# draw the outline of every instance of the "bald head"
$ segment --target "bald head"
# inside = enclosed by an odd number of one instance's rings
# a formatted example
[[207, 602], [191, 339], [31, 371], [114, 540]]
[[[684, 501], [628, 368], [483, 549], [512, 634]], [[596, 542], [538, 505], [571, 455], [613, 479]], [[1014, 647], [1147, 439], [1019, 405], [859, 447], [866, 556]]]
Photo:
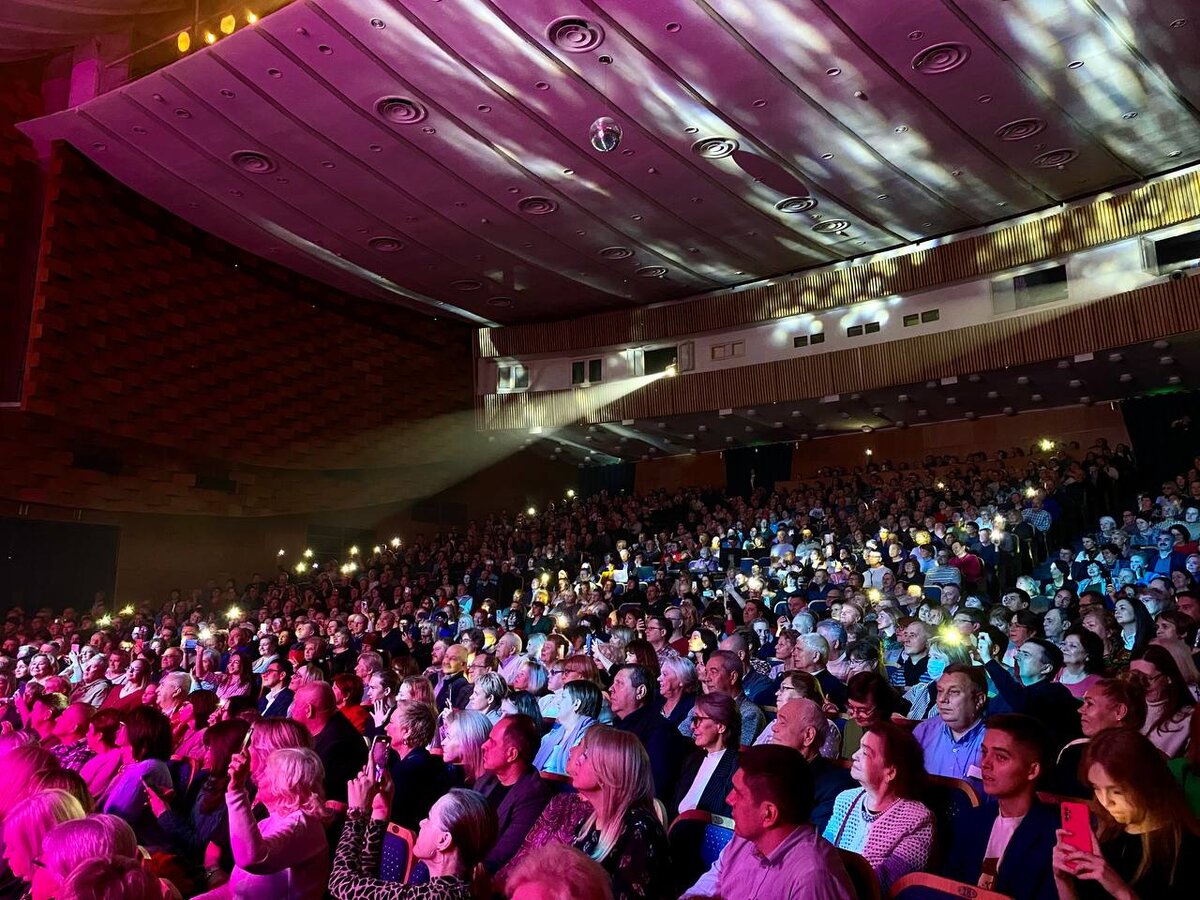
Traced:
[[811, 760], [817, 756], [828, 732], [829, 723], [821, 707], [811, 699], [804, 698], [792, 700], [780, 707], [773, 728], [772, 742], [799, 750], [806, 758]]
[[303, 685], [296, 691], [291, 713], [291, 717], [299, 721], [315, 735], [320, 732], [336, 711], [336, 702], [331, 685], [324, 682], [310, 682]]

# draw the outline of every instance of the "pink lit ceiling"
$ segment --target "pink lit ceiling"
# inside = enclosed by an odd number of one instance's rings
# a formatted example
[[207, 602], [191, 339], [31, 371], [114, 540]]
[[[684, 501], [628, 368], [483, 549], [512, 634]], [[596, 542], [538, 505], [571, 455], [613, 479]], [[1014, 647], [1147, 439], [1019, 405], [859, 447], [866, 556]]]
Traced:
[[[1190, 0], [1134, 0], [1102, 6], [1088, 0], [605, 0], [298, 0], [255, 24], [93, 101], [25, 126], [32, 135], [68, 140], [110, 173], [173, 212], [232, 243], [361, 295], [501, 323], [553, 318], [680, 298], [969, 229], [1200, 161], [1200, 3]], [[602, 154], [589, 144], [589, 125], [605, 115], [624, 131], [618, 148]]]
[[0, 61], [29, 59], [46, 52], [62, 50], [95, 37], [127, 31], [149, 18], [165, 14], [170, 15], [192, 6], [191, 0], [4, 0], [0, 5]]

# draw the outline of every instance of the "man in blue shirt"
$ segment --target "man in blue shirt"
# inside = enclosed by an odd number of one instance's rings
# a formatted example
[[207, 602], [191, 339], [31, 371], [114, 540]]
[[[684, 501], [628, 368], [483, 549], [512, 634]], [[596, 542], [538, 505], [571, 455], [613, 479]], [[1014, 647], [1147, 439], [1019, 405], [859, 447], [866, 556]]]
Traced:
[[954, 664], [947, 667], [937, 682], [937, 699], [938, 717], [924, 720], [914, 730], [914, 736], [924, 749], [926, 771], [932, 774], [967, 780], [977, 791], [983, 791], [979, 761], [985, 730], [983, 712], [987, 699], [987, 681], [983, 671], [966, 664]]

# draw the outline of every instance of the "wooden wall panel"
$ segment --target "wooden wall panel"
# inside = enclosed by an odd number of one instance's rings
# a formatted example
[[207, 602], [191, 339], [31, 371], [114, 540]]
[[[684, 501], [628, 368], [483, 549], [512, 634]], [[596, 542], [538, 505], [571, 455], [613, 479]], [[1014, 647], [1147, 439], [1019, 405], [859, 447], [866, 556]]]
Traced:
[[1200, 329], [1200, 281], [1199, 277], [1166, 281], [1100, 301], [1045, 310], [975, 326], [839, 351], [662, 379], [608, 403], [602, 399], [611, 395], [611, 386], [476, 397], [477, 423], [481, 429], [506, 429], [665, 416], [862, 391], [1073, 356]]

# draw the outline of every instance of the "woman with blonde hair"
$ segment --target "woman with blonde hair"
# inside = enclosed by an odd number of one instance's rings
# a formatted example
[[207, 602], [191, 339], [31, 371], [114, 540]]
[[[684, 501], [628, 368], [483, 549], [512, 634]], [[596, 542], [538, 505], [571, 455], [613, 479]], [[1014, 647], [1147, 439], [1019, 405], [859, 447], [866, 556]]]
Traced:
[[250, 747], [251, 782], [258, 784], [271, 754], [277, 750], [288, 748], [298, 748], [313, 749], [315, 744], [311, 733], [302, 725], [293, 719], [273, 717], [261, 719], [254, 724]]
[[268, 817], [256, 822], [248, 792], [249, 760], [244, 753], [235, 754], [230, 764], [226, 799], [234, 867], [228, 883], [199, 896], [208, 900], [272, 900], [277, 897], [292, 900], [320, 900], [324, 897], [329, 868], [325, 822], [324, 768], [318, 755], [311, 749], [293, 747], [272, 751], [260, 776], [256, 801], [266, 806]]
[[532, 852], [512, 872], [505, 884], [506, 893], [513, 900], [608, 900], [613, 900], [611, 880], [606, 872], [592, 859], [573, 847], [562, 844], [551, 844]]
[[88, 859], [71, 872], [64, 882], [57, 900], [161, 900], [166, 894], [161, 881], [143, 868], [141, 859], [123, 857]]
[[43, 838], [41, 849], [41, 866], [35, 867], [31, 888], [31, 900], [50, 900], [61, 895], [62, 884], [77, 866], [92, 858], [136, 857], [139, 853], [135, 834], [129, 824], [115, 815], [96, 814], [82, 818], [70, 820], [54, 826]]
[[32, 792], [39, 777], [44, 773], [59, 767], [57, 762], [49, 751], [37, 745], [18, 746], [3, 757], [3, 774], [8, 787], [0, 792], [0, 824], [7, 819], [12, 809]]
[[39, 860], [45, 835], [54, 827], [64, 822], [83, 818], [85, 813], [78, 800], [67, 792], [59, 790], [44, 790], [33, 794], [13, 807], [4, 820], [3, 832], [4, 846], [3, 857], [15, 877], [27, 885], [33, 880], [36, 869], [35, 860]]
[[473, 691], [469, 699], [467, 708], [480, 712], [489, 718], [493, 725], [502, 717], [501, 705], [508, 692], [508, 685], [497, 672], [485, 672], [476, 678]]
[[654, 788], [648, 756], [637, 735], [598, 725], [589, 729], [580, 743], [570, 753], [567, 770], [576, 790], [593, 808], [577, 828], [572, 844], [604, 867], [612, 879], [614, 899], [671, 897], [667, 836], [654, 801]]
[[482, 746], [490, 734], [493, 722], [485, 715], [476, 710], [450, 710], [441, 727], [442, 731], [441, 740], [444, 761], [452, 771], [451, 780], [469, 788], [484, 774]]

